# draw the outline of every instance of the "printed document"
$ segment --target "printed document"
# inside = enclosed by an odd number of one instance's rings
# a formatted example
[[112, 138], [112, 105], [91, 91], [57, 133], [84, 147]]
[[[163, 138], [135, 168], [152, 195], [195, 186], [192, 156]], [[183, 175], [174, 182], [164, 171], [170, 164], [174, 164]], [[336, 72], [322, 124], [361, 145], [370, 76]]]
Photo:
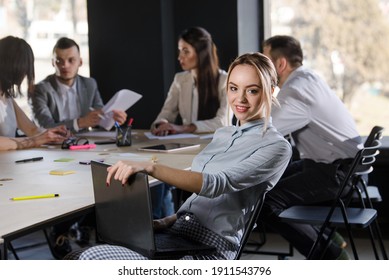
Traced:
[[143, 96], [135, 92], [127, 89], [122, 89], [116, 93], [102, 109], [104, 114], [100, 121], [99, 126], [109, 131], [114, 125], [114, 120], [112, 116], [113, 115], [112, 110], [121, 110], [125, 111], [135, 104], [135, 103]]

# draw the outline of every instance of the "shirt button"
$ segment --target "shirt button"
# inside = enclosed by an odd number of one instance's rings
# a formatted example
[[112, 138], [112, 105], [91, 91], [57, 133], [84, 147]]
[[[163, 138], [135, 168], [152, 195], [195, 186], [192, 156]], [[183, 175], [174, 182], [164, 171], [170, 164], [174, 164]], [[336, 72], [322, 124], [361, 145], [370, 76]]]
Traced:
[[186, 221], [189, 221], [190, 219], [189, 215], [188, 217], [187, 215], [185, 218]]

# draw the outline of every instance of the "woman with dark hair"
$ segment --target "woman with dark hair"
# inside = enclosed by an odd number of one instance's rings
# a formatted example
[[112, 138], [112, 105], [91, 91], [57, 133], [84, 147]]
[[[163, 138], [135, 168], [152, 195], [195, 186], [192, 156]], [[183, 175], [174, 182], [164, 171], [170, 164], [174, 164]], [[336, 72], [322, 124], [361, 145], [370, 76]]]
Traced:
[[[21, 90], [21, 85], [25, 78], [27, 78], [28, 95], [33, 92], [34, 82], [34, 57], [32, 49], [25, 40], [12, 36], [8, 36], [0, 40], [0, 151], [38, 147], [43, 144], [54, 142], [61, 142], [66, 138], [67, 132], [66, 128], [63, 126], [45, 130], [38, 127], [31, 121], [13, 99], [22, 95]], [[28, 137], [16, 137], [16, 132], [18, 128]]]
[[[198, 132], [196, 133], [209, 132], [214, 132], [217, 128], [228, 125], [226, 94], [225, 90], [226, 72], [219, 68], [219, 60], [217, 54], [217, 50], [211, 36], [204, 28], [198, 27], [192, 27], [183, 31], [180, 35], [178, 41], [178, 59], [182, 68], [184, 71], [176, 74], [163, 107], [161, 111], [152, 125], [151, 130], [154, 135], [161, 135]], [[182, 125], [174, 124], [179, 114], [182, 120]]]

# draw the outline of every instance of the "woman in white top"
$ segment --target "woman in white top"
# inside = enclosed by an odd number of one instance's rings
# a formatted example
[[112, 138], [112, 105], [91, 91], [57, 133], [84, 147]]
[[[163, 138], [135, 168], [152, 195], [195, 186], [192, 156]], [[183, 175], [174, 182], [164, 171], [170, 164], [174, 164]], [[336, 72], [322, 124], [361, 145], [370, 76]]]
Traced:
[[[52, 142], [61, 142], [67, 137], [67, 129], [63, 126], [45, 130], [38, 127], [30, 120], [13, 99], [21, 94], [21, 84], [27, 76], [28, 92], [32, 92], [34, 81], [34, 56], [31, 48], [25, 40], [11, 36], [0, 39], [0, 134], [0, 151], [21, 149], [39, 147], [40, 145]], [[27, 137], [16, 137], [16, 129], [20, 129]]]
[[[163, 107], [161, 111], [152, 125], [151, 130], [154, 135], [161, 135], [198, 132], [196, 133], [209, 132], [214, 132], [217, 128], [228, 125], [226, 90], [225, 85], [227, 73], [219, 68], [219, 61], [215, 44], [213, 43], [211, 35], [204, 29], [200, 27], [192, 27], [185, 30], [180, 34], [178, 42], [178, 59], [184, 72], [177, 73], [171, 86]], [[182, 125], [175, 124], [176, 119], [179, 114], [182, 120]]]

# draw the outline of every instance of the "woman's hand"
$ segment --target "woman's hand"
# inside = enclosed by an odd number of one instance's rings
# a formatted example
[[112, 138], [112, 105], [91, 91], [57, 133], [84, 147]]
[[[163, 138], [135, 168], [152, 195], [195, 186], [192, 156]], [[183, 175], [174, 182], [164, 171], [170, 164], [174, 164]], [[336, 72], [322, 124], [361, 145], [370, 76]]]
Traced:
[[165, 136], [171, 134], [190, 133], [194, 132], [196, 130], [196, 126], [192, 125], [194, 124], [186, 125], [177, 125], [169, 123], [160, 123], [156, 128], [152, 130], [152, 134], [159, 136]]
[[154, 230], [162, 230], [171, 227], [173, 224], [177, 219], [177, 218], [176, 214], [172, 214], [174, 215], [168, 216], [166, 217], [161, 219], [157, 219], [153, 221], [153, 226]]
[[35, 143], [35, 146], [38, 147], [41, 145], [45, 144], [54, 143], [60, 143], [62, 142], [68, 137], [69, 133], [65, 126], [62, 126], [64, 125], [56, 127], [47, 129], [44, 131], [40, 133], [35, 136], [31, 137]]
[[113, 179], [121, 181], [123, 185], [127, 182], [129, 177], [134, 174], [138, 172], [145, 171], [150, 174], [154, 162], [145, 162], [123, 161], [118, 161], [118, 162], [111, 166], [107, 168], [108, 173], [106, 182], [108, 186], [109, 185], [112, 177], [113, 175]]

